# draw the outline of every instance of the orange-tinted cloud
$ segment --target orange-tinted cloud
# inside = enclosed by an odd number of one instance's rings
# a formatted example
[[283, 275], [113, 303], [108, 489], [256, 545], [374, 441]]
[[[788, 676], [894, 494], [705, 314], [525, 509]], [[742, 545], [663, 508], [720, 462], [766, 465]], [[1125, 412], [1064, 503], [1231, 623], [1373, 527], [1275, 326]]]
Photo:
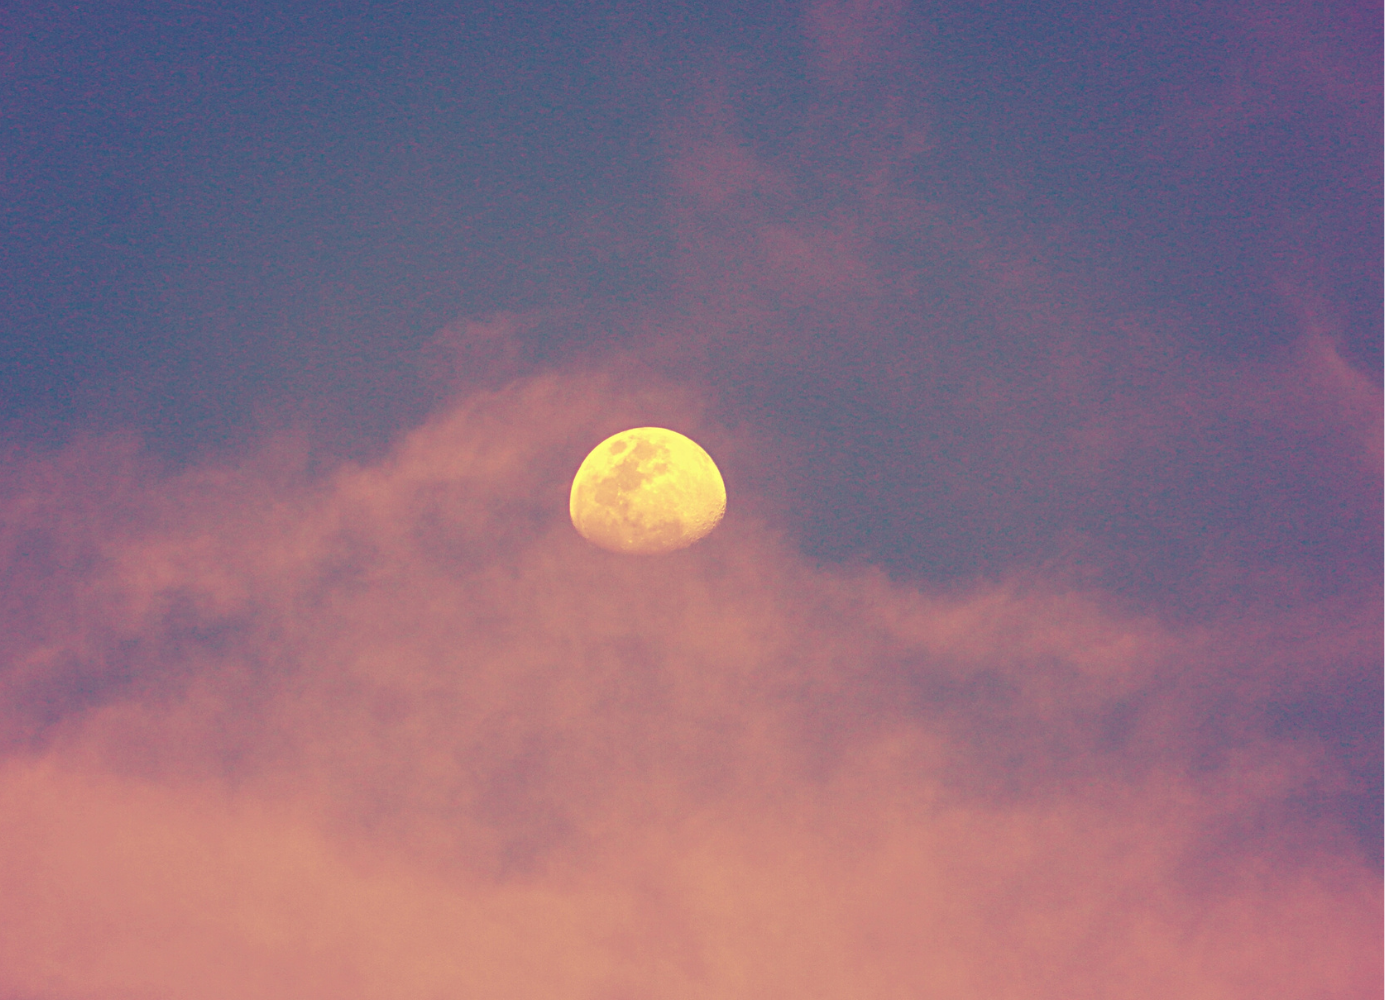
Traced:
[[1181, 623], [1039, 568], [940, 590], [892, 581], [872, 567], [819, 565], [738, 504], [711, 539], [667, 558], [627, 558], [589, 548], [567, 524], [566, 485], [586, 449], [644, 412], [697, 438], [724, 467], [750, 465], [763, 446], [667, 383], [626, 384], [601, 373], [562, 372], [466, 393], [407, 434], [383, 460], [309, 473], [298, 450], [282, 445], [172, 475], [100, 444], [9, 461], [5, 545], [9, 564], [5, 744], [0, 780], [0, 994], [58, 1000], [89, 997], [723, 997], [902, 996], [1379, 997], [1380, 881], [1349, 832], [1307, 804], [1344, 791], [1348, 779], [1320, 745], [1280, 734], [1265, 718], [1273, 699], [1319, 678], [1345, 643], [1364, 651], [1379, 632], [1368, 604], [1297, 620], [1257, 607], [1225, 626]]

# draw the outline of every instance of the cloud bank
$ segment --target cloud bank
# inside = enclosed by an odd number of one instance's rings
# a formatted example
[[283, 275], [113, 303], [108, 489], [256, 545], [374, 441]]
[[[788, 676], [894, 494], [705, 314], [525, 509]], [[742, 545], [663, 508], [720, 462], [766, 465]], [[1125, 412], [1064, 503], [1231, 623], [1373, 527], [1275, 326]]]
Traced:
[[1280, 731], [1266, 707], [1373, 652], [1378, 612], [1365, 604], [1301, 619], [1258, 609], [1223, 628], [1157, 617], [1045, 567], [939, 587], [894, 581], [868, 565], [820, 563], [741, 507], [706, 541], [673, 557], [629, 558], [590, 548], [568, 526], [565, 490], [581, 454], [641, 411], [704, 442], [722, 465], [753, 462], [760, 443], [723, 426], [681, 387], [579, 370], [532, 375], [456, 397], [378, 460], [311, 472], [295, 443], [275, 438], [256, 452], [171, 473], [109, 439], [7, 461], [4, 757], [0, 774], [0, 995], [26, 1000], [102, 997], [698, 997], [1379, 997], [1381, 880], [1354, 837], [1325, 807], [1352, 780], [1323, 743]]

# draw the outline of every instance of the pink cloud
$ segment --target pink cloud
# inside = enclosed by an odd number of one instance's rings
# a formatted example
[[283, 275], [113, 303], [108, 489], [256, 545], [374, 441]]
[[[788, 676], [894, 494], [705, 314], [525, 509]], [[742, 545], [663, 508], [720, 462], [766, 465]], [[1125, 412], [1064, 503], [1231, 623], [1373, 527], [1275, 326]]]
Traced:
[[[758, 444], [715, 423], [694, 399], [658, 380], [624, 389], [600, 374], [554, 374], [466, 394], [405, 435], [385, 459], [310, 475], [276, 443], [243, 458], [165, 475], [127, 454], [93, 466], [74, 453], [16, 461], [24, 485], [6, 500], [12, 554], [22, 534], [34, 550], [21, 594], [44, 627], [8, 639], [23, 670], [7, 674], [9, 752], [0, 771], [0, 991], [35, 996], [339, 997], [482, 995], [600, 998], [900, 995], [1379, 996], [1379, 880], [1342, 829], [1286, 812], [1296, 795], [1344, 782], [1306, 742], [1281, 742], [1246, 712], [1222, 744], [1183, 725], [1203, 684], [1255, 704], [1290, 640], [1267, 609], [1229, 627], [1181, 626], [1036, 569], [946, 592], [893, 582], [874, 569], [820, 567], [740, 507], [707, 542], [672, 557], [639, 560], [593, 550], [570, 530], [563, 502], [573, 465], [594, 442], [647, 409], [717, 449], [720, 460]], [[1097, 735], [1118, 706], [1135, 698], [1147, 706], [1120, 750], [1105, 749]], [[1315, 622], [1317, 648], [1350, 629], [1364, 645], [1376, 623], [1355, 615]], [[1300, 651], [1292, 675], [1306, 678], [1324, 657]]]

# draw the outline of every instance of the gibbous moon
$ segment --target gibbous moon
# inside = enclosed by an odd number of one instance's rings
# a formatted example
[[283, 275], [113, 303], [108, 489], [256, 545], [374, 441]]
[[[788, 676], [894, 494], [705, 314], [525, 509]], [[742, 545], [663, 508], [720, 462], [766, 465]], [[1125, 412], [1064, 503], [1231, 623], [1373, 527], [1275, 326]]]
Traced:
[[620, 432], [604, 440], [587, 455], [573, 480], [569, 506], [572, 523], [583, 537], [602, 548], [621, 553], [659, 554], [687, 547], [712, 531], [725, 514], [727, 497], [724, 482], [713, 460], [700, 446], [680, 433], [659, 427], [641, 427]]

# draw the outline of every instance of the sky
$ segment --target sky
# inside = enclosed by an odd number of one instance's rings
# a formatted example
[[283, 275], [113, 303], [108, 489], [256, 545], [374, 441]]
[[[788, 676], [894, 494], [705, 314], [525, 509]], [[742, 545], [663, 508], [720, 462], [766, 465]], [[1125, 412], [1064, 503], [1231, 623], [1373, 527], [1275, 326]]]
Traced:
[[[0, 1000], [853, 998], [1379, 998], [1381, 994], [1381, 7], [1379, 3], [903, 3], [891, 0], [692, 4], [51, 4], [37, 0], [0, 17]], [[666, 556], [625, 556], [590, 546], [567, 518], [572, 473], [599, 440], [634, 425], [672, 427], [702, 444], [725, 475], [729, 513], [710, 537]]]

